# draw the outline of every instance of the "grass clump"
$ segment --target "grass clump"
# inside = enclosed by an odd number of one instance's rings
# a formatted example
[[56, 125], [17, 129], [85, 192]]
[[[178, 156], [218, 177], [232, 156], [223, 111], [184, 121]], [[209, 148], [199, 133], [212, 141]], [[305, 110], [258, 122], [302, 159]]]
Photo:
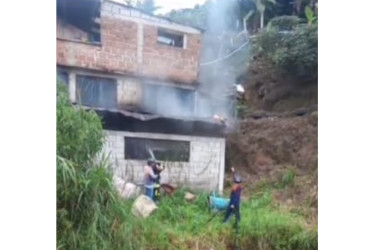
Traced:
[[281, 188], [285, 188], [286, 186], [290, 186], [294, 184], [295, 175], [295, 171], [292, 169], [287, 169], [283, 175], [281, 179], [280, 186]]

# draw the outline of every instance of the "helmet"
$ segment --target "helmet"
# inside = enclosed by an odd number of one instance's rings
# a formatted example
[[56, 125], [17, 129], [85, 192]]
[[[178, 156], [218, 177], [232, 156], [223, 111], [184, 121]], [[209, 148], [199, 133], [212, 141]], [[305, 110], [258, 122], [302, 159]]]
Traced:
[[234, 182], [237, 183], [241, 183], [242, 182], [241, 177], [237, 174], [235, 172], [234, 177]]
[[147, 164], [150, 165], [156, 162], [157, 161], [153, 158], [149, 158], [147, 161]]

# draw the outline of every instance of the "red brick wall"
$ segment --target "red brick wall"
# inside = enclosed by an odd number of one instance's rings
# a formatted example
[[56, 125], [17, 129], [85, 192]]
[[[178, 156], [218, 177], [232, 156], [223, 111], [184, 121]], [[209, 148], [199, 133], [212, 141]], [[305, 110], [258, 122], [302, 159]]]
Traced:
[[149, 77], [188, 83], [196, 81], [198, 72], [198, 62], [200, 50], [200, 39], [199, 35], [187, 34], [187, 49], [171, 47], [164, 45], [157, 44], [157, 27], [154, 26], [144, 25], [143, 53], [142, 64], [138, 65], [138, 34], [138, 24], [134, 22], [105, 17], [101, 17], [101, 46], [57, 39], [57, 64], [60, 65], [80, 67], [90, 69], [129, 74], [141, 75]]
[[157, 42], [157, 27], [153, 26], [144, 26], [144, 36], [143, 59], [142, 72], [146, 74], [157, 75], [161, 77], [168, 77], [190, 81], [196, 80], [198, 71], [198, 67], [200, 52], [200, 36], [191, 34], [187, 35], [187, 45], [186, 49], [159, 44]]

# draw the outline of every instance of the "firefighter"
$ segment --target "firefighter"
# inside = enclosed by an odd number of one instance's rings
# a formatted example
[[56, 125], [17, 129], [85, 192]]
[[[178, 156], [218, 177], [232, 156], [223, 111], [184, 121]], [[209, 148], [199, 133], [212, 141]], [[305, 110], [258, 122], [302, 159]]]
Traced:
[[160, 174], [164, 169], [160, 162], [155, 162], [152, 167], [154, 172], [156, 176], [154, 183], [154, 200], [155, 202], [159, 202], [160, 198], [160, 178], [161, 178]]
[[229, 206], [227, 208], [225, 217], [223, 222], [226, 223], [232, 214], [233, 213], [235, 213], [236, 219], [236, 224], [241, 221], [240, 220], [240, 208], [239, 210], [240, 204], [240, 200], [242, 189], [241, 182], [241, 177], [236, 173], [234, 168], [232, 167], [231, 169], [233, 173], [233, 181], [234, 181], [231, 193], [230, 198]]

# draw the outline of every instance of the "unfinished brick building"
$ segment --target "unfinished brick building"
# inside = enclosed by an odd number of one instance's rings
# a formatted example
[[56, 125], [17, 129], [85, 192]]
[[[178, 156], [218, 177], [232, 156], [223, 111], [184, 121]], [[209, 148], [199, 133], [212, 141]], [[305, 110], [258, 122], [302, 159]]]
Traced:
[[99, 0], [57, 0], [57, 76], [68, 88], [71, 101], [89, 109], [93, 109], [102, 117], [107, 137], [105, 152], [109, 153], [116, 173], [126, 180], [141, 183], [146, 159], [153, 155], [167, 167], [161, 181], [198, 188], [222, 190], [223, 184], [225, 153], [225, 140], [222, 135], [223, 127], [210, 120], [196, 119], [194, 114], [198, 108], [196, 89], [198, 85], [199, 63], [202, 31], [197, 28], [180, 24], [167, 19], [145, 13], [137, 9], [111, 1]]

